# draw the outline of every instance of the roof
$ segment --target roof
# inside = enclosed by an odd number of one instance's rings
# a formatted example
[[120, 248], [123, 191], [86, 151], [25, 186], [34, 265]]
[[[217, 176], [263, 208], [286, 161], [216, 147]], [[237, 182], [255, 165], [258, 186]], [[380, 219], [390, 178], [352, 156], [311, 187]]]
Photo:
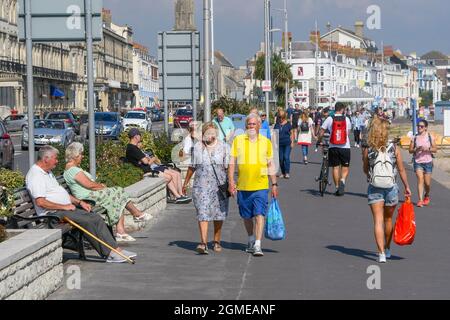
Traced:
[[303, 42], [297, 41], [299, 42], [292, 42], [291, 47], [293, 48], [290, 50], [295, 51], [314, 51], [315, 49], [315, 45], [308, 41], [309, 42]]
[[450, 63], [450, 57], [449, 57], [442, 53], [438, 51], [430, 51], [422, 56], [421, 59], [428, 60], [435, 60], [435, 65], [449, 65]]
[[363, 90], [356, 87], [354, 87], [348, 91], [337, 98], [337, 101], [370, 101], [374, 100], [374, 97], [368, 93]]
[[328, 36], [329, 34], [340, 31], [348, 34], [356, 38], [361, 40], [368, 49], [376, 49], [376, 44], [373, 40], [363, 36], [363, 37], [358, 36], [355, 32], [345, 28], [339, 27], [338, 27], [333, 30], [324, 34], [322, 37], [321, 35], [321, 39]]
[[228, 76], [224, 76], [225, 82], [227, 82], [233, 85], [235, 88], [244, 87], [243, 84], [242, 84], [238, 82], [234, 79]]
[[224, 56], [222, 52], [218, 51], [215, 51], [214, 53], [215, 57], [220, 63], [221, 66], [225, 66], [227, 67], [234, 68], [233, 64]]

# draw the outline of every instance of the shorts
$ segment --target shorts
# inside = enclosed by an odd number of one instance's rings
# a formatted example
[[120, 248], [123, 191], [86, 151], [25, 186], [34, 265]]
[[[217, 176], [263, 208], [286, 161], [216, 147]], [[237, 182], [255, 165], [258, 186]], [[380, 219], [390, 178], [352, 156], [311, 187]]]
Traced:
[[268, 208], [268, 201], [269, 191], [267, 188], [266, 190], [250, 191], [238, 191], [237, 196], [237, 204], [238, 202], [240, 216], [244, 219], [251, 219], [258, 215], [266, 216]]
[[348, 167], [350, 166], [351, 154], [351, 150], [346, 148], [330, 148], [329, 151], [329, 166], [332, 167], [337, 167], [341, 166], [344, 167]]
[[394, 185], [394, 187], [388, 189], [380, 188], [375, 187], [369, 184], [368, 191], [368, 204], [371, 205], [380, 202], [384, 202], [384, 206], [389, 206], [387, 207], [396, 206], [399, 202], [399, 190], [398, 185]]
[[433, 162], [425, 163], [416, 163], [414, 160], [414, 171], [423, 171], [425, 175], [426, 174], [432, 174], [433, 168]]

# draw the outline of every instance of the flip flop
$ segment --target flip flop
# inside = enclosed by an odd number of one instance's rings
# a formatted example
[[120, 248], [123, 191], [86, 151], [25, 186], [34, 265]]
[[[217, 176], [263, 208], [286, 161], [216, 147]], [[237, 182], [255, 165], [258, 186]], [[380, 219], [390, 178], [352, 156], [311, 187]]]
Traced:
[[116, 241], [119, 242], [134, 242], [137, 240], [131, 236], [127, 234], [122, 234], [116, 233]]

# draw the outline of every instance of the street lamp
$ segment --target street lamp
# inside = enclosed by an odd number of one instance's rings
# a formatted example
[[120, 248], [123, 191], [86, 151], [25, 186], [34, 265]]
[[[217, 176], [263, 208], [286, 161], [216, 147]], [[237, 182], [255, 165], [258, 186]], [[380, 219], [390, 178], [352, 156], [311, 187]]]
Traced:
[[[288, 31], [288, 19], [287, 4], [287, 0], [284, 0], [284, 9], [273, 9], [284, 13], [285, 30], [284, 41], [285, 61], [286, 64], [288, 64], [288, 44], [289, 40]], [[289, 88], [289, 81], [286, 82], [285, 91], [285, 109], [288, 109]]]

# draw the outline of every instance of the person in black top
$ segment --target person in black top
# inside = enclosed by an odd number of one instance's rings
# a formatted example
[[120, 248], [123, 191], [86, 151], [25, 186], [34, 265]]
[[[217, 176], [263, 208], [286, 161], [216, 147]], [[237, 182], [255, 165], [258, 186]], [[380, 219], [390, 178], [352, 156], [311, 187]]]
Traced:
[[135, 166], [141, 168], [146, 173], [154, 171], [159, 172], [159, 177], [162, 177], [166, 180], [167, 186], [170, 191], [175, 198], [175, 203], [186, 203], [191, 201], [192, 199], [182, 194], [182, 182], [180, 173], [161, 164], [160, 160], [152, 154], [146, 155], [138, 146], [141, 142], [141, 134], [137, 128], [132, 128], [128, 133], [131, 142], [127, 145], [126, 152], [126, 160]]
[[292, 127], [294, 140], [298, 138], [298, 125], [299, 119], [302, 113], [301, 109], [299, 104], [295, 104], [295, 109], [294, 109], [290, 118], [291, 125]]

